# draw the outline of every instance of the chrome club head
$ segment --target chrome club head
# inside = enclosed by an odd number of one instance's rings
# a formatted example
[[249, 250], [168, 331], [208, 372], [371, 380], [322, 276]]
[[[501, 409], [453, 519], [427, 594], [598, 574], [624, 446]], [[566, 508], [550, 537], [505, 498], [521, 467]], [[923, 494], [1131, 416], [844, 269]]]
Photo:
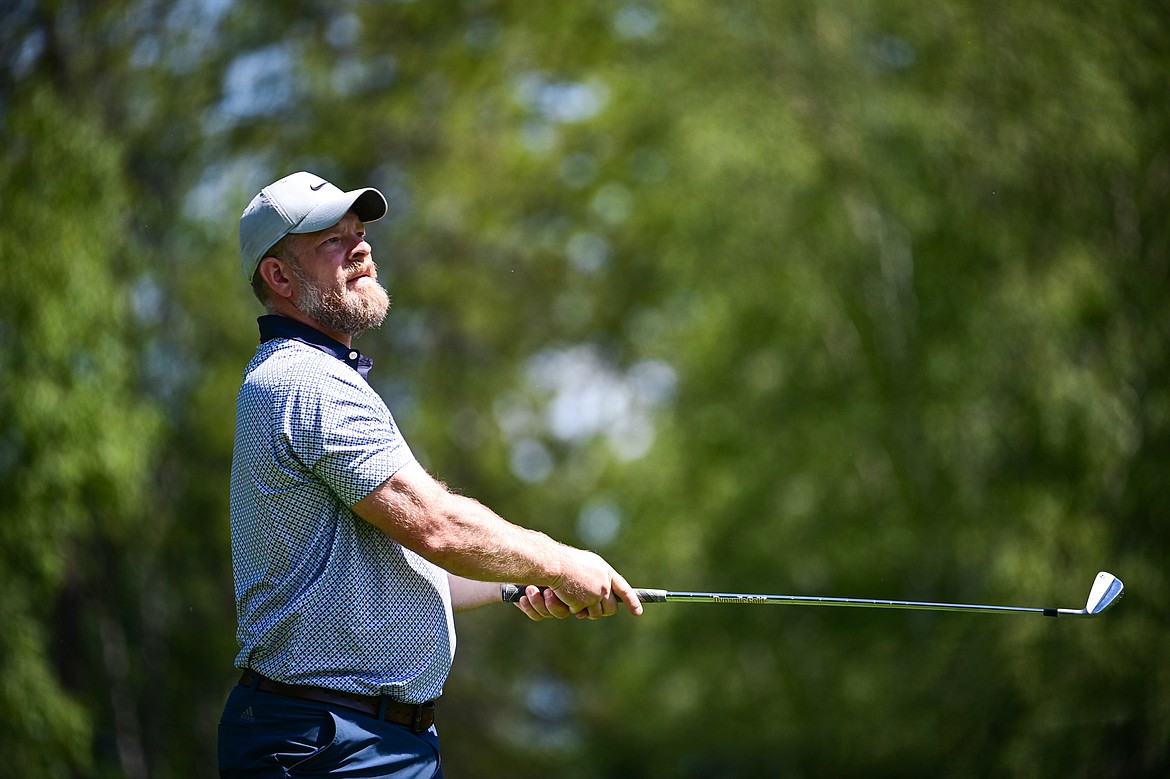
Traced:
[[1124, 585], [1120, 579], [1108, 572], [1103, 571], [1098, 573], [1088, 597], [1084, 613], [1091, 615], [1100, 614], [1112, 606], [1115, 602], [1121, 598], [1124, 592]]

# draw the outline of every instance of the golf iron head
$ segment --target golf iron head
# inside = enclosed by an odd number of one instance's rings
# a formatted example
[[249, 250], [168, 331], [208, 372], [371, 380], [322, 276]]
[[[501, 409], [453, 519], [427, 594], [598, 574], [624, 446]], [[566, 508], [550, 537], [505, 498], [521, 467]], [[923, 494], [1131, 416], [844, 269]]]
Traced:
[[1098, 573], [1091, 590], [1083, 613], [1090, 615], [1097, 615], [1107, 610], [1119, 600], [1124, 593], [1124, 585], [1120, 579], [1108, 572], [1103, 571]]

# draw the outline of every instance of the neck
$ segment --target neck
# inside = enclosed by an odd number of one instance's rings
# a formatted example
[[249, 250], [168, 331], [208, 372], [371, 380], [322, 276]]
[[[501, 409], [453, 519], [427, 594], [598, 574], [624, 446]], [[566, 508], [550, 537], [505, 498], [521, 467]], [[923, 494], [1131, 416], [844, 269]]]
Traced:
[[284, 316], [310, 326], [341, 343], [348, 348], [352, 348], [352, 334], [334, 331], [321, 324], [298, 309], [285, 299], [280, 299], [268, 308], [269, 313]]

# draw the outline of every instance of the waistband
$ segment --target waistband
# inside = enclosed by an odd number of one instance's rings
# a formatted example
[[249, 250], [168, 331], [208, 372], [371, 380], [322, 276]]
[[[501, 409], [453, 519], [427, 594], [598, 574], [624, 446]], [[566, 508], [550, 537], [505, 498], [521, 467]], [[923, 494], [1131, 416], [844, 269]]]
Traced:
[[270, 679], [250, 670], [245, 670], [238, 684], [252, 689], [296, 698], [345, 707], [379, 719], [407, 726], [417, 733], [427, 731], [435, 721], [435, 700], [420, 704], [408, 704], [396, 701], [386, 696], [370, 696], [344, 692], [314, 686], [290, 684]]

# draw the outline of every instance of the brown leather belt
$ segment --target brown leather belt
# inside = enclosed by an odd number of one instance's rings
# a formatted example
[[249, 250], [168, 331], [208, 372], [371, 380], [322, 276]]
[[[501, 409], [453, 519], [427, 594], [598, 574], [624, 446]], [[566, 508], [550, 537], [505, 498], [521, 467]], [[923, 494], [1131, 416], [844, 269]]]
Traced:
[[239, 684], [256, 690], [349, 708], [379, 719], [407, 726], [417, 733], [428, 730], [435, 721], [435, 702], [431, 701], [421, 704], [407, 704], [396, 701], [386, 696], [371, 696], [349, 693], [312, 686], [289, 684], [270, 679], [250, 670], [245, 670], [242, 675]]

